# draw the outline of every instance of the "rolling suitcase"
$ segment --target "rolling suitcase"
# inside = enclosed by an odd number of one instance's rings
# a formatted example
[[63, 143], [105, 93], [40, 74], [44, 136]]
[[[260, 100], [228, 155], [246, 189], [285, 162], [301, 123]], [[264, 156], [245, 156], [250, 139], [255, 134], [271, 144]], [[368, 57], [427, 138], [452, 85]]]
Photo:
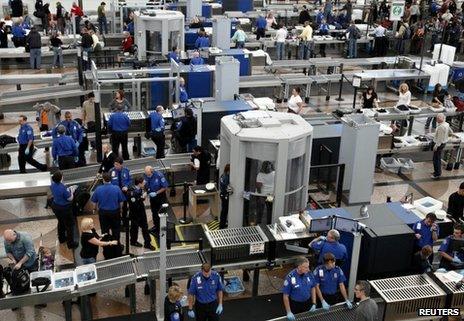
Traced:
[[73, 205], [73, 210], [76, 215], [79, 215], [83, 213], [85, 207], [91, 196], [91, 193], [98, 183], [100, 179], [100, 175], [97, 174], [92, 183], [89, 187], [81, 186], [77, 187], [75, 191], [74, 190]]

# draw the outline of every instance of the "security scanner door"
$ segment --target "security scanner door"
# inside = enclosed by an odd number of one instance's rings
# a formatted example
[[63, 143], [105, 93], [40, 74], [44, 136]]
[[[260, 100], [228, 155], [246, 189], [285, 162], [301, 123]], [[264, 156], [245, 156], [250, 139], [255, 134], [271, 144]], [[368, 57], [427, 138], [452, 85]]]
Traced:
[[[273, 112], [248, 111], [237, 114], [223, 117], [221, 121], [221, 147], [220, 168], [223, 169], [226, 164], [230, 164], [230, 184], [234, 191], [229, 200], [229, 216], [228, 221], [229, 227], [237, 227], [260, 224], [270, 224], [276, 222], [280, 216], [299, 211], [305, 208], [307, 201], [307, 195], [312, 137], [312, 127], [298, 115]], [[277, 182], [286, 182], [278, 185]]]

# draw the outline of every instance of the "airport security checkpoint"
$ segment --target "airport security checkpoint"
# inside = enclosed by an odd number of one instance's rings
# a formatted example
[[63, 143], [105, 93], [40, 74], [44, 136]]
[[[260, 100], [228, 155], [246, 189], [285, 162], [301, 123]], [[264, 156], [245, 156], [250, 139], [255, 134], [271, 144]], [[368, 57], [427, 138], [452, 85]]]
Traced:
[[464, 131], [464, 75], [463, 50], [464, 2], [460, 0], [146, 0], [92, 0], [86, 1], [2, 0], [0, 16], [0, 312], [1, 320], [272, 321], [343, 321], [461, 320], [464, 313]]

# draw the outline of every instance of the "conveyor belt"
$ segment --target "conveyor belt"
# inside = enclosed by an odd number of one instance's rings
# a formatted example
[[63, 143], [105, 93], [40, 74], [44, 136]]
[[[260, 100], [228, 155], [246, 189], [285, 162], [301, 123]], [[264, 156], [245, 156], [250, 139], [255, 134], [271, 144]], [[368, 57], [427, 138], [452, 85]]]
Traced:
[[48, 192], [50, 184], [51, 184], [50, 173], [46, 172], [42, 172], [38, 173], [22, 174], [4, 175], [0, 176], [0, 199], [16, 198], [44, 194]]
[[244, 76], [240, 77], [239, 88], [249, 88], [270, 87], [279, 87], [282, 85], [281, 80], [277, 77], [270, 75], [258, 75], [256, 76]]
[[[203, 262], [202, 254], [198, 251], [186, 250], [172, 250], [167, 252], [167, 271], [168, 275], [178, 272], [186, 273], [188, 274], [198, 270]], [[136, 268], [138, 277], [147, 277], [149, 273], [157, 274], [159, 271], [159, 252], [148, 252], [143, 255], [138, 257], [135, 261]]]
[[227, 247], [232, 246], [248, 245], [252, 243], [260, 243], [267, 242], [268, 239], [262, 230], [260, 226], [247, 226], [249, 227], [236, 228], [232, 228], [216, 230], [206, 230], [205, 233], [210, 243], [213, 248]]
[[134, 277], [136, 273], [132, 258], [129, 256], [126, 256], [118, 258], [109, 260], [107, 260], [96, 263], [97, 273], [97, 282], [100, 282], [115, 278], [128, 276], [133, 275]]

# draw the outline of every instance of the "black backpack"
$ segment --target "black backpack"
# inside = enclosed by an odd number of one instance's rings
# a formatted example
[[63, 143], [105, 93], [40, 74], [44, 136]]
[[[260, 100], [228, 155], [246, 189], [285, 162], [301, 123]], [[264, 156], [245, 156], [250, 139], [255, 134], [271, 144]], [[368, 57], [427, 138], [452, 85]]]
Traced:
[[[123, 256], [123, 253], [124, 247], [118, 240], [118, 244], [116, 245], [103, 246], [103, 253], [105, 260], [116, 258]], [[106, 242], [117, 240], [110, 234], [105, 234], [101, 239], [101, 241]]]
[[11, 293], [13, 295], [19, 295], [24, 294], [29, 291], [30, 287], [30, 278], [29, 273], [23, 266], [19, 269], [15, 270], [10, 267], [4, 269], [3, 274], [8, 283], [10, 287]]

